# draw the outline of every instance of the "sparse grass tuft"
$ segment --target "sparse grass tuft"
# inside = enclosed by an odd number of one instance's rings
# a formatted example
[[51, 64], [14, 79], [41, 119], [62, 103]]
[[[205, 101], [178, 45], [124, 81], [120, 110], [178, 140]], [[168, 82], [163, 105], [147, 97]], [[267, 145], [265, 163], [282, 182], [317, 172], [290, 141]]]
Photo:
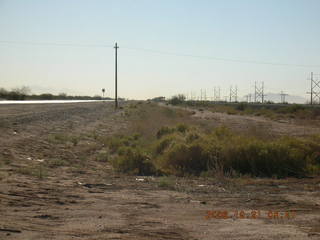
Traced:
[[109, 158], [109, 152], [107, 150], [103, 150], [99, 152], [96, 157], [96, 160], [100, 162], [107, 162]]
[[48, 140], [50, 143], [57, 144], [67, 144], [69, 142], [73, 144], [73, 146], [79, 145], [78, 144], [80, 140], [80, 136], [77, 136], [60, 133], [56, 133], [58, 134], [51, 134], [48, 136]]
[[16, 172], [20, 174], [25, 175], [36, 177], [39, 179], [43, 179], [47, 177], [48, 173], [44, 166], [41, 164], [39, 164], [35, 166], [21, 167], [17, 169], [16, 168]]
[[158, 186], [159, 187], [165, 189], [174, 190], [175, 188], [175, 181], [174, 177], [170, 176], [162, 176], [164, 177], [159, 177]]
[[59, 158], [50, 158], [52, 159], [48, 159], [46, 162], [46, 165], [50, 168], [54, 168], [62, 166], [67, 166], [71, 164], [67, 161], [63, 159]]

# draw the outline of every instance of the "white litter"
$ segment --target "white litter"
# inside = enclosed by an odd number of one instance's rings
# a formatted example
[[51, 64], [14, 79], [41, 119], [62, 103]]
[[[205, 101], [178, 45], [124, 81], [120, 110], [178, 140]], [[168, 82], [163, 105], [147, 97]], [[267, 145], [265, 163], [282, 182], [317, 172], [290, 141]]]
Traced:
[[146, 179], [140, 178], [136, 178], [136, 181], [144, 182], [145, 180]]

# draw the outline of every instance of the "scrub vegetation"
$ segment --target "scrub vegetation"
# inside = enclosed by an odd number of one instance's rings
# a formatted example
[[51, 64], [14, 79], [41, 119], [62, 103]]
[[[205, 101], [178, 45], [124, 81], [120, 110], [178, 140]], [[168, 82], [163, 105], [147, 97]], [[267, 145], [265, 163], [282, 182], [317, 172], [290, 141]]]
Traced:
[[[235, 176], [248, 175], [256, 177], [301, 177], [312, 174], [318, 174], [320, 170], [320, 136], [312, 136], [301, 138], [285, 136], [268, 140], [255, 136], [236, 134], [226, 127], [217, 127], [208, 132], [195, 123], [175, 123], [179, 118], [182, 110], [174, 110], [170, 108], [157, 106], [152, 103], [148, 106], [131, 108], [136, 110], [128, 114], [139, 123], [138, 132], [131, 135], [120, 135], [110, 138], [106, 143], [113, 156], [111, 162], [116, 171], [142, 175], [164, 175], [187, 176], [214, 176], [219, 173]], [[150, 116], [155, 111], [159, 112], [156, 118]], [[166, 111], [173, 111], [170, 116], [166, 115]], [[149, 122], [153, 122], [155, 124], [150, 128]], [[160, 126], [165, 121], [166, 125]]]
[[185, 101], [183, 96], [178, 95], [171, 98], [168, 102], [173, 105], [184, 106], [199, 108], [204, 108], [210, 111], [215, 112], [219, 112], [231, 114], [247, 115], [258, 116], [263, 116], [272, 119], [281, 119], [286, 118], [293, 119], [320, 120], [320, 107], [316, 105], [290, 104], [276, 104], [271, 102], [267, 102], [263, 104], [259, 103], [248, 103], [244, 102], [232, 103], [221, 102], [199, 101]]

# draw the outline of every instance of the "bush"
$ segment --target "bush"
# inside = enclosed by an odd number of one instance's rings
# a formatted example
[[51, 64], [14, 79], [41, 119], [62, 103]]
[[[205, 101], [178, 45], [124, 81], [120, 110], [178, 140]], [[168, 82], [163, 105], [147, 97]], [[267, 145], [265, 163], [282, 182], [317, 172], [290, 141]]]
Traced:
[[170, 145], [171, 144], [174, 142], [175, 138], [171, 136], [167, 136], [169, 137], [165, 137], [161, 139], [156, 143], [155, 148], [155, 154], [162, 154]]
[[158, 139], [165, 135], [169, 134], [174, 132], [174, 129], [167, 126], [163, 126], [165, 127], [162, 127], [157, 131], [156, 136]]
[[184, 143], [180, 143], [174, 145], [159, 158], [158, 164], [163, 173], [179, 176], [190, 175], [199, 175], [202, 171], [207, 171], [210, 164], [211, 159], [209, 154], [203, 146], [199, 143], [186, 144]]
[[183, 103], [185, 100], [185, 96], [182, 94], [178, 94], [180, 95], [173, 96], [169, 101], [169, 103], [173, 105], [177, 105]]
[[189, 131], [189, 126], [185, 124], [181, 123], [176, 126], [176, 130], [181, 133], [185, 133], [188, 129]]
[[253, 176], [268, 177], [277, 176], [277, 177], [300, 176], [305, 175], [306, 162], [303, 155], [303, 151], [293, 148], [288, 144], [281, 141], [268, 143], [253, 139], [254, 140], [244, 141], [236, 145], [234, 144], [224, 152], [225, 164], [227, 169], [232, 169], [242, 174], [249, 174]]
[[159, 180], [158, 187], [166, 189], [174, 189], [175, 187], [175, 179], [172, 177], [162, 176], [164, 177], [160, 177]]
[[157, 140], [152, 144], [135, 140], [133, 136], [125, 137], [118, 137], [111, 141], [110, 147], [117, 152], [117, 156], [112, 162], [115, 169], [122, 172], [146, 175], [158, 173], [169, 175], [182, 176], [187, 176], [191, 175], [198, 176], [204, 173], [209, 174], [227, 174], [231, 172], [238, 175], [241, 174], [262, 177], [299, 177], [304, 176], [309, 173], [315, 173], [320, 172], [320, 135], [302, 139], [291, 137], [285, 137], [275, 140], [261, 140], [255, 137], [251, 137], [235, 134], [225, 127], [216, 128], [212, 133], [208, 134], [201, 133], [196, 129], [183, 124], [180, 124], [174, 127], [162, 127], [157, 133]]
[[111, 162], [113, 166], [116, 170], [120, 172], [133, 174], [144, 175], [150, 175], [154, 173], [155, 171], [152, 163], [148, 154], [137, 148], [127, 147], [122, 147], [119, 151], [119, 156], [112, 160]]
[[110, 153], [115, 153], [117, 152], [119, 148], [124, 146], [129, 147], [129, 146], [133, 147], [137, 146], [137, 141], [139, 140], [139, 136], [138, 134], [134, 134], [131, 136], [115, 136], [111, 138], [104, 140], [107, 146], [109, 147]]
[[240, 103], [236, 105], [235, 109], [240, 111], [244, 111], [247, 107], [247, 103]]
[[235, 135], [225, 127], [221, 127], [216, 129], [213, 133], [205, 135], [198, 135], [196, 140], [190, 141], [190, 133], [185, 136], [174, 134], [169, 135], [159, 140], [159, 144], [156, 150], [157, 158], [157, 167], [166, 174], [170, 174], [179, 176], [190, 175], [199, 175], [203, 172], [214, 172], [222, 168], [224, 172], [236, 171], [237, 173], [263, 177], [285, 177], [292, 176], [299, 177], [306, 174], [308, 164], [317, 165], [320, 159], [320, 145], [311, 140], [305, 142], [294, 138], [284, 138], [274, 141], [264, 141], [244, 136], [239, 136]]

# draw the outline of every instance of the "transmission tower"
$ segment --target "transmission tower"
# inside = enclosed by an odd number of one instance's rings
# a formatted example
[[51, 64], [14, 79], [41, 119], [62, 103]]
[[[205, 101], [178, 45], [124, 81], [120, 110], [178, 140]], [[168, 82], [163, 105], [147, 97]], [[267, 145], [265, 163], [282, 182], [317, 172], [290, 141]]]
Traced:
[[220, 95], [221, 91], [220, 93], [220, 87], [214, 87], [214, 101], [220, 101]]
[[320, 77], [319, 79], [320, 74], [314, 74], [312, 71], [311, 74], [311, 80], [310, 78], [311, 83], [310, 92], [307, 93], [310, 94], [310, 104], [320, 104]]
[[263, 82], [259, 84], [258, 85], [256, 81], [255, 83], [255, 89], [254, 100], [255, 102], [259, 102], [264, 103], [264, 97], [267, 95], [264, 95], [264, 82]]
[[246, 100], [249, 104], [250, 103], [252, 98], [252, 94], [251, 93], [246, 95], [245, 94]]
[[288, 97], [288, 94], [285, 94], [282, 90], [280, 94], [281, 98], [281, 103], [286, 103], [285, 99], [287, 95]]
[[231, 102], [237, 102], [237, 94], [238, 90], [237, 86], [233, 87], [232, 86], [230, 87], [229, 100]]

